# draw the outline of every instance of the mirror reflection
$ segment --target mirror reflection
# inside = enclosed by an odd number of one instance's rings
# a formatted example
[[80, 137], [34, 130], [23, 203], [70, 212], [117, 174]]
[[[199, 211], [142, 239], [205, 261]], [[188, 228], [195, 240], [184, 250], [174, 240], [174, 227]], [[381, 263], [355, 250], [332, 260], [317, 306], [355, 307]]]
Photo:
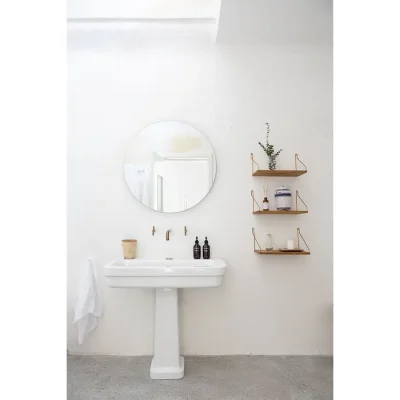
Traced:
[[125, 179], [130, 190], [137, 200], [144, 205], [157, 211], [169, 213], [184, 211], [196, 205], [207, 195], [213, 184], [216, 174], [216, 162], [213, 150], [208, 141], [202, 133], [190, 125], [176, 121], [161, 121], [145, 128], [136, 136], [129, 147], [125, 157], [124, 168]]

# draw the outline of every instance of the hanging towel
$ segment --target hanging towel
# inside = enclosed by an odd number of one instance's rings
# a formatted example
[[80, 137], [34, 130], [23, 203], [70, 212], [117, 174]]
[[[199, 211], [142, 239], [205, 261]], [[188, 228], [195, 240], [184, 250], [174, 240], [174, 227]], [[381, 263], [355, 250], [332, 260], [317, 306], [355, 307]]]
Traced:
[[78, 283], [78, 288], [75, 306], [74, 324], [76, 324], [78, 329], [78, 342], [80, 346], [83, 342], [90, 332], [96, 328], [98, 323], [96, 319], [102, 316], [103, 306], [100, 294], [99, 286], [97, 281], [97, 277], [94, 260], [89, 258], [87, 263], [85, 263], [82, 269], [80, 279]]

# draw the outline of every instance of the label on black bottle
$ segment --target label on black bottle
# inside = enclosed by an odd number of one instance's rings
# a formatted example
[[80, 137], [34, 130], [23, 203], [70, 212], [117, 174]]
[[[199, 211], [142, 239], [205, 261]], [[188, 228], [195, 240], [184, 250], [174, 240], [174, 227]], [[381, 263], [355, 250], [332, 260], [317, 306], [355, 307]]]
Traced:
[[210, 251], [209, 247], [204, 247], [203, 250], [203, 258], [205, 259], [209, 259], [210, 257]]
[[195, 247], [194, 250], [194, 259], [200, 259], [201, 254], [200, 253], [200, 247]]

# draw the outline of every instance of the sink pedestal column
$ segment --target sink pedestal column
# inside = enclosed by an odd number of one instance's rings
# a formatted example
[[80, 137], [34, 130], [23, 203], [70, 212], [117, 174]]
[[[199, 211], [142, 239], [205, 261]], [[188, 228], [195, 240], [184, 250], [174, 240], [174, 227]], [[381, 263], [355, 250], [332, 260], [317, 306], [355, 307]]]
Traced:
[[155, 305], [155, 318], [154, 341], [154, 356], [151, 364], [150, 375], [151, 379], [181, 379], [184, 375], [184, 359], [179, 352], [179, 334], [178, 311], [178, 288], [156, 288]]

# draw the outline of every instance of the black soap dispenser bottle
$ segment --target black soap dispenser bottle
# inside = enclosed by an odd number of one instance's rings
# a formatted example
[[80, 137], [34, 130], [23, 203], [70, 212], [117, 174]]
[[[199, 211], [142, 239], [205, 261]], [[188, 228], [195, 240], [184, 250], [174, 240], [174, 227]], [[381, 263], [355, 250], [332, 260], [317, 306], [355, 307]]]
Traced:
[[207, 237], [205, 237], [205, 241], [203, 247], [203, 259], [210, 259], [210, 247], [208, 243]]
[[196, 237], [195, 244], [193, 247], [193, 255], [194, 259], [200, 259], [201, 257], [201, 248], [199, 244], [198, 237]]

